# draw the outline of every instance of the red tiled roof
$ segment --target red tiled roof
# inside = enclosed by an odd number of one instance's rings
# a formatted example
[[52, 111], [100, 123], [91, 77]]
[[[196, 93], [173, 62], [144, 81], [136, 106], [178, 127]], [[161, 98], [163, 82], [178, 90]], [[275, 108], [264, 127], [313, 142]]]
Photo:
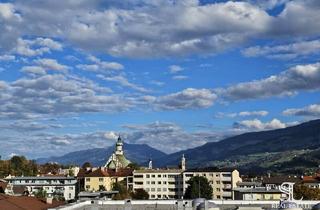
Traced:
[[11, 196], [0, 194], [0, 209], [7, 210], [22, 210], [20, 209], [29, 210], [44, 210], [49, 208], [53, 208], [61, 205], [65, 203], [59, 202], [55, 202], [52, 204], [48, 204], [45, 202], [34, 197], [22, 196]]
[[304, 176], [303, 178], [303, 182], [306, 183], [319, 183], [320, 181], [320, 177], [316, 176]]

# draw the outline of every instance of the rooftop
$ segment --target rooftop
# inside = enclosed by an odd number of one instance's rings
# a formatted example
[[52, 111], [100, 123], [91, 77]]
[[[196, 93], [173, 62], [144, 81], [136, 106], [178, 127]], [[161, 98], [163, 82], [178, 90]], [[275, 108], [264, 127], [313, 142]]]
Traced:
[[44, 210], [50, 208], [56, 207], [61, 205], [65, 203], [63, 202], [55, 202], [52, 204], [48, 204], [44, 201], [36, 198], [35, 197], [21, 196], [11, 196], [0, 194], [0, 205], [1, 209], [10, 210], [33, 209], [31, 210]]

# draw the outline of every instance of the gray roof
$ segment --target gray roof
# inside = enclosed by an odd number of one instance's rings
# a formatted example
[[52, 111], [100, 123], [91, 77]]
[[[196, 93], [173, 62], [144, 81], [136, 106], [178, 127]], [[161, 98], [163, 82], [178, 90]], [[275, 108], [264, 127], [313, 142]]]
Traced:
[[281, 191], [277, 189], [268, 189], [264, 187], [258, 187], [256, 188], [235, 188], [234, 191], [245, 193], [281, 193]]

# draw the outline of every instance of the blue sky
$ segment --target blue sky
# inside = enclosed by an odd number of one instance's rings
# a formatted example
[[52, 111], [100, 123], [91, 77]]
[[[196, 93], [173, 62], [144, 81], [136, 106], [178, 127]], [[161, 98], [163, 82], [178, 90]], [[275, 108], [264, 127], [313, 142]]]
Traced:
[[198, 146], [210, 141], [215, 141], [245, 132], [283, 128], [320, 117], [320, 66], [318, 62], [320, 53], [320, 2], [315, 0], [269, 0], [226, 1], [168, 0], [161, 1], [153, 0], [98, 1], [72, 0], [58, 1], [18, 0], [14, 1], [0, 1], [0, 143], [0, 155], [5, 158], [18, 154], [33, 158], [64, 154], [72, 151], [113, 145], [117, 136], [121, 134], [126, 142], [149, 145], [162, 151], [169, 153]]

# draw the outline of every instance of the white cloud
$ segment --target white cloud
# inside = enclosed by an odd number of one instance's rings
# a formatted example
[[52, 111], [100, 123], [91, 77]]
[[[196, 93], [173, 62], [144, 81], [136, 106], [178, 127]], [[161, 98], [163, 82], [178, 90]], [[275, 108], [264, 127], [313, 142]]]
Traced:
[[185, 80], [189, 78], [188, 76], [182, 75], [175, 75], [177, 76], [173, 76], [172, 79], [175, 80]]
[[242, 51], [242, 54], [248, 57], [258, 57], [263, 56], [272, 59], [291, 59], [296, 58], [300, 56], [304, 56], [317, 53], [320, 53], [320, 41], [318, 40], [313, 40], [311, 41], [303, 41], [285, 45], [267, 46], [262, 47], [258, 46], [250, 47]]
[[269, 122], [261, 122], [261, 121], [257, 119], [252, 119], [254, 120], [245, 120], [238, 122], [234, 123], [233, 127], [236, 129], [247, 130], [268, 130], [284, 128], [286, 127], [286, 124], [277, 119], [274, 119]]
[[287, 109], [283, 111], [283, 114], [286, 115], [303, 116], [319, 117], [320, 115], [320, 104], [314, 104], [301, 108]]
[[200, 89], [189, 88], [185, 89], [180, 92], [174, 93], [167, 95], [158, 97], [156, 101], [156, 108], [166, 110], [188, 109], [205, 108], [212, 106], [217, 97], [214, 93], [207, 89]]
[[[56, 115], [56, 116], [74, 113], [99, 112], [118, 112], [126, 110], [133, 105], [128, 101], [124, 100], [123, 96], [119, 95], [114, 95], [106, 92], [107, 90], [93, 83], [89, 80], [85, 80], [77, 78], [72, 79], [63, 75], [56, 75], [45, 75], [32, 79], [26, 78], [22, 78], [16, 81], [9, 83], [2, 81], [0, 84], [0, 118], [5, 119], [17, 119], [34, 118], [52, 115]], [[124, 105], [123, 101], [127, 101]]]
[[170, 66], [169, 67], [169, 71], [172, 75], [173, 74], [183, 71], [183, 68], [180, 66], [176, 65], [172, 65]]
[[1, 56], [0, 57], [0, 61], [11, 61], [15, 60], [15, 56], [13, 55], [3, 55]]
[[220, 112], [215, 115], [215, 117], [219, 118], [230, 117], [228, 118], [243, 117], [248, 117], [259, 116], [261, 117], [266, 116], [268, 115], [268, 111], [261, 110], [259, 111], [242, 111], [238, 113], [224, 113]]
[[49, 70], [53, 70], [65, 72], [69, 69], [69, 67], [65, 65], [63, 65], [57, 62], [58, 61], [54, 59], [44, 58], [43, 59], [39, 59], [34, 62], [39, 65], [45, 69]]
[[106, 81], [116, 82], [117, 83], [121, 85], [121, 86], [128, 87], [141, 92], [149, 92], [148, 90], [143, 87], [139, 86], [128, 81], [124, 76], [120, 75], [116, 76], [112, 76], [108, 77], [103, 75], [97, 75], [97, 77]]
[[60, 43], [48, 38], [40, 38], [42, 37], [31, 40], [23, 39], [19, 38], [17, 41], [15, 50], [13, 51], [19, 55], [26, 56], [33, 56], [42, 55], [45, 53], [50, 53], [51, 51], [52, 50], [61, 51], [63, 47]]
[[224, 89], [219, 89], [215, 91], [219, 94], [218, 95], [228, 100], [240, 100], [262, 98], [285, 95], [291, 95], [297, 92], [295, 91], [312, 90], [316, 90], [320, 88], [320, 63], [313, 63], [315, 64], [298, 65], [291, 68], [277, 75], [274, 75], [267, 78], [250, 82], [246, 82], [237, 84]]
[[32, 74], [41, 75], [45, 75], [46, 73], [45, 69], [43, 67], [37, 66], [25, 66], [21, 68], [21, 71], [25, 73]]

